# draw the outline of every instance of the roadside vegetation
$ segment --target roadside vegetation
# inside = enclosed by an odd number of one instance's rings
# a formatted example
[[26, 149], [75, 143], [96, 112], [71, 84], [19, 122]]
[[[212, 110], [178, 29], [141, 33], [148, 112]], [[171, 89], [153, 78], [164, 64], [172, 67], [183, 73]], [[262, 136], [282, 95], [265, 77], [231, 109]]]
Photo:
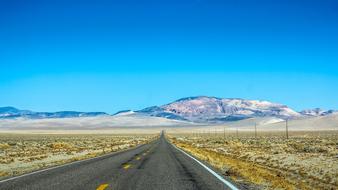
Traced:
[[10, 176], [14, 176], [33, 171], [70, 162], [94, 157], [108, 153], [122, 150], [134, 147], [138, 145], [147, 143], [156, 138], [156, 135], [136, 134], [121, 135], [97, 134], [93, 135], [83, 134], [61, 135], [51, 134], [0, 134], [0, 179], [2, 179]]
[[283, 135], [271, 132], [263, 135], [254, 137], [248, 133], [241, 136], [233, 136], [221, 133], [212, 135], [200, 133], [178, 134], [169, 134], [170, 140], [177, 146], [190, 153], [200, 159], [207, 162], [211, 165], [219, 170], [224, 176], [229, 177], [233, 180], [250, 188], [267, 189], [338, 189], [338, 131], [332, 131], [328, 132], [314, 133], [308, 132], [295, 132], [290, 138], [286, 139]]

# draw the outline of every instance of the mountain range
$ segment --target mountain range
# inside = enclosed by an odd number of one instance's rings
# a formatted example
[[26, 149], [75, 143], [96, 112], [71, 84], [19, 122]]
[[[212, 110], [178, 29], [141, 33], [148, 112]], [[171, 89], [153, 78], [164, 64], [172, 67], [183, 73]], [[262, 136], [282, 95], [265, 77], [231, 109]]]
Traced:
[[255, 117], [272, 117], [282, 119], [293, 119], [301, 117], [316, 116], [322, 115], [322, 116], [333, 113], [333, 110], [317, 112], [317, 109], [298, 112], [285, 105], [266, 101], [252, 100], [248, 100], [237, 98], [222, 98], [203, 96], [197, 96], [195, 97], [191, 97], [180, 99], [171, 103], [160, 106], [155, 106], [146, 108], [136, 112], [151, 115], [149, 116], [165, 117], [170, 119], [185, 120], [195, 122], [218, 123], [223, 122], [240, 120]]
[[85, 112], [69, 111], [49, 112], [36, 112], [28, 110], [22, 110], [12, 107], [0, 107], [0, 118], [8, 118], [6, 119], [13, 118], [18, 118], [20, 117], [33, 119], [50, 118], [62, 118], [81, 117], [90, 117], [97, 116], [108, 115], [107, 113], [103, 112]]
[[[331, 114], [337, 111], [331, 110], [326, 111], [318, 108], [305, 110], [300, 112], [295, 111], [287, 106], [282, 104], [274, 103], [268, 101], [248, 100], [237, 98], [221, 98], [205, 96], [198, 96], [194, 97], [182, 98], [171, 103], [160, 106], [153, 106], [137, 111], [127, 110], [119, 111], [112, 116], [136, 115], [158, 117], [174, 120], [178, 120], [199, 123], [220, 123], [258, 117], [271, 117], [284, 120], [287, 119], [293, 119], [303, 117], [323, 116]], [[78, 117], [101, 116], [108, 116], [109, 114], [102, 112], [81, 112], [71, 111], [49, 112], [35, 112], [27, 110], [20, 110], [13, 107], [0, 107], [0, 118], [4, 119], [15, 118], [29, 118], [33, 119], [50, 118], [67, 118]]]

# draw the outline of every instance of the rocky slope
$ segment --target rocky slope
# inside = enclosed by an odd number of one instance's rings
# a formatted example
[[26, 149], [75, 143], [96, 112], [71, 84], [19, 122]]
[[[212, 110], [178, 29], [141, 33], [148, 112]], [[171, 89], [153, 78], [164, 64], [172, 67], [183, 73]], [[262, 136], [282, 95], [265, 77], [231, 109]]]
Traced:
[[266, 101], [250, 100], [241, 99], [233, 98], [221, 98], [202, 96], [192, 97], [180, 99], [174, 102], [161, 106], [155, 106], [151, 107], [138, 111], [140, 113], [148, 114], [152, 116], [164, 117], [169, 118], [183, 120], [187, 120], [195, 122], [219, 122], [239, 120], [252, 117], [275, 117], [283, 119], [300, 117], [301, 114], [293, 110], [285, 105], [274, 103]]

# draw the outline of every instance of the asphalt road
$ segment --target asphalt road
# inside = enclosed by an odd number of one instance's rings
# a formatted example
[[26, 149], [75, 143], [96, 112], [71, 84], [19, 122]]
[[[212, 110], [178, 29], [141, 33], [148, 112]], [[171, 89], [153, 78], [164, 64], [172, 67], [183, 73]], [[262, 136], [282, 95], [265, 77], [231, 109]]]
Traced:
[[83, 161], [44, 171], [31, 174], [5, 181], [0, 182], [0, 190], [37, 190], [41, 189], [46, 190], [112, 190], [122, 189], [133, 190], [141, 189], [144, 190], [172, 190], [199, 189], [204, 190], [213, 189], [217, 190], [230, 188], [212, 174], [204, 167], [187, 155], [176, 148], [167, 141], [163, 134], [159, 139], [149, 144], [143, 145], [133, 149], [100, 157], [94, 159]]

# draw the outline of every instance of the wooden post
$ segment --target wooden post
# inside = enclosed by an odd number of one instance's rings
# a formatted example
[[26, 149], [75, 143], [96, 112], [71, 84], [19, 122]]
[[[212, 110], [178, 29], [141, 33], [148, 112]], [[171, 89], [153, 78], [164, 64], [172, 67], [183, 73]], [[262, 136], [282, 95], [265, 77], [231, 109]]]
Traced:
[[223, 137], [225, 140], [225, 128], [224, 126], [223, 133]]
[[236, 137], [238, 138], [239, 137], [238, 132], [238, 126], [236, 129]]
[[257, 138], [257, 124], [255, 122], [255, 138]]
[[286, 119], [286, 138], [288, 139], [289, 138], [288, 129], [288, 119]]

